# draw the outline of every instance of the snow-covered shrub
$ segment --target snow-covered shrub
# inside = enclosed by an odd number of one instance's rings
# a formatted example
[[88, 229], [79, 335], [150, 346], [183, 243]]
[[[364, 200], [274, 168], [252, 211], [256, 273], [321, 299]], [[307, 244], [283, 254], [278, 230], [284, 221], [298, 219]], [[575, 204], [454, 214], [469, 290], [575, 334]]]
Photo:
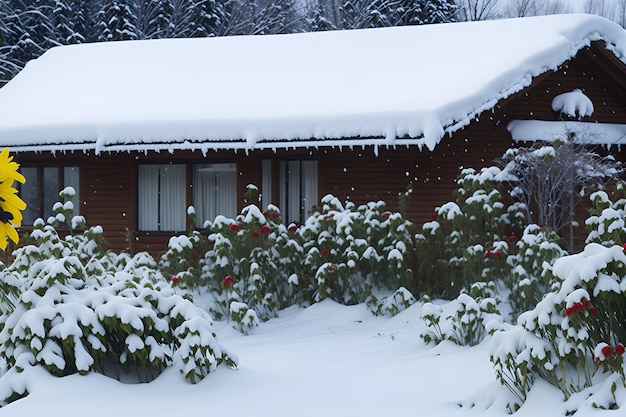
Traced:
[[[383, 202], [370, 203], [358, 207], [350, 203], [343, 204], [335, 197], [328, 195], [322, 199], [321, 205], [314, 207], [303, 225], [282, 225], [280, 209], [271, 205], [263, 212], [254, 205], [248, 205], [235, 220], [219, 215], [211, 224], [209, 240], [211, 246], [202, 260], [202, 276], [211, 293], [216, 295], [216, 302], [212, 309], [215, 316], [231, 318], [236, 328], [248, 333], [258, 320], [266, 320], [287, 306], [298, 304], [304, 305], [330, 298], [341, 303], [354, 304], [366, 301], [376, 313], [380, 305], [372, 293], [373, 288], [393, 291], [412, 281], [413, 238], [412, 225], [398, 213], [387, 211]], [[400, 310], [405, 303], [411, 302], [413, 296], [404, 293], [393, 296], [398, 300], [379, 311], [385, 315]]]
[[554, 264], [552, 272], [558, 280], [558, 285], [537, 304], [536, 308], [521, 315], [518, 321], [520, 326], [497, 333], [492, 340], [490, 356], [499, 380], [517, 396], [520, 404], [524, 401], [534, 379], [541, 377], [560, 389], [566, 398], [593, 385], [599, 384], [612, 374], [619, 375], [620, 384], [624, 385], [624, 370], [621, 356], [624, 352], [623, 344], [626, 339], [626, 256], [621, 246], [606, 247], [596, 243], [589, 243], [582, 253], [563, 257]]
[[427, 327], [419, 336], [427, 343], [439, 343], [445, 340], [449, 340], [459, 345], [468, 346], [473, 346], [482, 342], [493, 326], [490, 322], [502, 323], [502, 319], [496, 301], [493, 297], [495, 293], [495, 283], [476, 283], [471, 286], [469, 293], [462, 293], [450, 303], [453, 307], [453, 312], [444, 315], [444, 309], [429, 302], [423, 305], [421, 318], [426, 321]]
[[615, 245], [620, 245], [625, 242], [626, 228], [625, 220], [626, 198], [626, 183], [622, 182], [618, 182], [610, 191], [601, 190], [591, 194], [590, 198], [592, 202], [592, 206], [589, 217], [585, 222], [588, 232], [586, 243], [598, 243], [606, 246]]
[[510, 245], [515, 245], [517, 253], [508, 259], [508, 263], [511, 267], [511, 273], [505, 276], [505, 287], [509, 289], [508, 300], [511, 310], [511, 316], [513, 320], [520, 314], [533, 308], [552, 287], [557, 282], [551, 272], [552, 266], [557, 260], [566, 254], [565, 250], [561, 248], [558, 235], [551, 229], [532, 224], [526, 227], [519, 238], [513, 235], [508, 238]]
[[416, 302], [416, 300], [412, 293], [402, 286], [391, 295], [383, 297], [377, 301], [376, 305], [370, 307], [375, 314], [378, 315], [393, 316], [408, 308]]
[[17, 249], [13, 254], [14, 261], [0, 271], [0, 280], [7, 289], [7, 302], [0, 303], [0, 359], [7, 367], [0, 376], [0, 403], [25, 395], [25, 387], [13, 383], [13, 377], [28, 367], [41, 366], [54, 375], [62, 376], [75, 373], [98, 372], [113, 376], [134, 372], [139, 380], [151, 380], [166, 367], [175, 366], [190, 383], [198, 381], [222, 363], [236, 367], [236, 359], [224, 350], [216, 339], [210, 316], [194, 305], [190, 299], [177, 294], [157, 268], [156, 262], [145, 252], [133, 256], [104, 252], [98, 242], [103, 229], [96, 227], [62, 238], [50, 224], [38, 219], [31, 234], [34, 243]]
[[208, 248], [208, 241], [199, 231], [193, 230], [187, 235], [173, 236], [169, 239], [167, 251], [160, 258], [159, 263], [159, 267], [163, 274], [181, 288], [195, 288], [202, 285], [202, 259]]
[[509, 256], [515, 254], [516, 246], [510, 244], [510, 237], [517, 235], [524, 226], [524, 217], [521, 213], [522, 208], [515, 203], [507, 207], [503, 202], [502, 185], [500, 171], [497, 167], [489, 167], [477, 172], [472, 168], [463, 169], [457, 179], [456, 200], [438, 207], [433, 215], [433, 220], [424, 224], [422, 233], [417, 236], [416, 253], [418, 268], [418, 283], [420, 290], [436, 295], [454, 297], [475, 282], [502, 279], [510, 275], [510, 265], [506, 262]]

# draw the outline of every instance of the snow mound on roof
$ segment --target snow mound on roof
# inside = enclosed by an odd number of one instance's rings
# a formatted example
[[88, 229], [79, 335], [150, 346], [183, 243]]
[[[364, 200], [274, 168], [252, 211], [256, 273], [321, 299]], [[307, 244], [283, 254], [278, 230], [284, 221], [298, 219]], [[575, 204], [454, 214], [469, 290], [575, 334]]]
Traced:
[[579, 89], [572, 90], [573, 91], [557, 95], [553, 100], [551, 104], [553, 110], [573, 118], [581, 118], [586, 116], [590, 116], [593, 114], [594, 108], [592, 101]]
[[281, 35], [113, 42], [55, 47], [27, 65], [23, 71], [0, 91], [0, 141], [16, 150], [97, 150], [253, 149], [307, 146], [397, 145], [410, 144], [433, 149], [445, 134], [462, 128], [483, 111], [492, 108], [500, 100], [528, 86], [534, 76], [556, 68], [593, 40], [602, 40], [622, 59], [626, 46], [624, 29], [606, 19], [589, 15], [554, 15], [529, 18], [403, 27]]

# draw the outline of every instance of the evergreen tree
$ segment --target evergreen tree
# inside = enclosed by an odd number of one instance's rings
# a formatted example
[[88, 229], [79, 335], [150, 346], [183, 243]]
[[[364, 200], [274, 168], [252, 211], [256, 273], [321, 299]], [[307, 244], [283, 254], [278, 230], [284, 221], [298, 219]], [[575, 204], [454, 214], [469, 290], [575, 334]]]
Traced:
[[397, 8], [397, 4], [395, 1], [383, 0], [371, 0], [366, 4], [367, 22], [366, 27], [371, 28], [392, 26], [393, 16], [394, 13]]
[[104, 0], [101, 8], [97, 16], [97, 41], [135, 40], [139, 38], [137, 27], [137, 4], [131, 0]]
[[187, 18], [189, 25], [189, 32], [187, 36], [192, 37], [202, 37], [215, 36], [219, 34], [222, 26], [226, 20], [224, 3], [216, 0], [206, 0], [200, 1], [190, 0], [189, 12]]
[[141, 37], [150, 39], [171, 37], [173, 30], [172, 18], [174, 9], [170, 0], [141, 0], [139, 22]]
[[335, 30], [336, 28], [332, 21], [327, 17], [328, 13], [323, 3], [319, 2], [310, 10], [309, 15], [306, 20], [307, 24], [307, 31], [311, 32], [322, 31]]
[[367, 27], [368, 18], [367, 5], [367, 0], [343, 0], [342, 6], [340, 7], [341, 19], [341, 29], [358, 29]]
[[439, 23], [448, 23], [457, 21], [456, 17], [459, 10], [457, 4], [452, 0], [422, 0], [422, 23], [426, 24]]
[[263, 19], [260, 20], [261, 26], [257, 30], [257, 34], [268, 34], [291, 33], [296, 31], [296, 29], [293, 25], [298, 19], [295, 13], [291, 0], [272, 0], [264, 8]]
[[400, 0], [396, 21], [395, 25], [416, 25], [436, 23], [442, 23], [455, 22], [458, 11], [458, 7], [453, 0]]
[[55, 34], [56, 39], [59, 43], [64, 44], [81, 43], [85, 41], [84, 37], [80, 34], [75, 33], [74, 28], [74, 24], [73, 13], [69, 4], [63, 0], [53, 0], [50, 18]]

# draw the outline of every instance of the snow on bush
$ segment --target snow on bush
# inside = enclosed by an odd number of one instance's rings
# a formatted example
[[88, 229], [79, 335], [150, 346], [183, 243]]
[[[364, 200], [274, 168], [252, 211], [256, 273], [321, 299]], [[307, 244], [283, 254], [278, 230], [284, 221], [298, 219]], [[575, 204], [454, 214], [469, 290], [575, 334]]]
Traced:
[[[561, 258], [554, 264], [552, 271], [559, 281], [558, 287], [549, 293], [537, 304], [536, 308], [521, 315], [518, 321], [520, 326], [494, 334], [491, 344], [490, 354], [498, 379], [516, 395], [519, 403], [512, 405], [513, 410], [523, 403], [536, 377], [543, 378], [561, 390], [566, 399], [576, 393], [598, 384], [615, 374], [622, 387], [624, 387], [623, 344], [626, 340], [626, 255], [622, 246], [606, 247], [596, 243], [589, 243], [583, 252]], [[616, 398], [611, 394], [597, 407], [610, 408], [616, 406]]]
[[[311, 214], [302, 225], [282, 224], [280, 208], [271, 205], [264, 211], [253, 205], [246, 206], [234, 220], [219, 215], [210, 224], [209, 242], [204, 242], [197, 232], [191, 232], [192, 248], [180, 244], [186, 237], [172, 238], [168, 252], [161, 258], [164, 271], [183, 285], [193, 288], [207, 288], [216, 298], [211, 310], [214, 315], [232, 320], [234, 327], [245, 333], [250, 333], [259, 322], [275, 316], [279, 310], [292, 305], [305, 305], [329, 298], [344, 304], [367, 302], [375, 314], [395, 314], [415, 301], [409, 289], [412, 284], [413, 239], [412, 226], [401, 214], [387, 210], [383, 202], [372, 202], [357, 207], [351, 203], [343, 204], [331, 194], [323, 198], [320, 205], [312, 207]], [[373, 295], [373, 288], [397, 292], [380, 300]]]
[[427, 327], [419, 336], [427, 343], [439, 343], [445, 340], [451, 341], [459, 345], [474, 346], [480, 343], [493, 328], [498, 328], [503, 320], [497, 306], [495, 298], [495, 283], [490, 283], [475, 283], [470, 288], [469, 293], [463, 292], [446, 308], [452, 312], [444, 314], [444, 309], [440, 306], [435, 305], [426, 298], [422, 310], [421, 318], [426, 322]]
[[96, 227], [61, 238], [52, 225], [37, 220], [31, 236], [34, 243], [18, 249], [12, 254], [15, 260], [0, 272], [6, 299], [0, 306], [0, 360], [7, 364], [0, 377], [0, 404], [27, 395], [28, 387], [19, 376], [22, 371], [39, 365], [58, 376], [95, 371], [116, 377], [133, 372], [139, 381], [153, 380], [165, 367], [175, 366], [189, 382], [197, 382], [223, 362], [235, 368], [237, 360], [218, 343], [208, 314], [194, 305], [189, 298], [178, 295], [157, 269], [155, 261], [147, 253], [139, 253], [132, 257], [126, 254], [116, 255], [102, 250], [102, 228]]

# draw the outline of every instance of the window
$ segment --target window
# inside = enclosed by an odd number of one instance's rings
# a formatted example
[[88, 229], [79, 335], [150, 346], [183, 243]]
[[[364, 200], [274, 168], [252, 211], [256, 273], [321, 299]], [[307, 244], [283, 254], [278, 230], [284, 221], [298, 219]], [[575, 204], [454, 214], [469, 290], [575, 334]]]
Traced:
[[160, 164], [158, 165], [140, 165], [138, 172], [138, 209], [139, 229], [143, 231], [165, 231], [176, 232], [185, 230], [186, 220], [186, 165]]
[[312, 205], [318, 203], [318, 166], [317, 161], [311, 160], [292, 160], [290, 161], [279, 161], [279, 182], [278, 186], [279, 196], [279, 205], [285, 222], [297, 222], [302, 223], [306, 218]]
[[223, 215], [230, 218], [234, 218], [237, 214], [236, 189], [236, 183], [237, 179], [235, 163], [214, 163], [210, 164], [195, 164], [193, 170], [193, 203], [196, 213], [196, 226], [201, 228], [206, 220], [213, 221], [217, 215]]
[[73, 215], [78, 215], [80, 207], [79, 167], [75, 166], [68, 166], [64, 167], [52, 166], [35, 167], [21, 166], [20, 171], [26, 180], [26, 184], [21, 184], [20, 189], [20, 197], [26, 202], [27, 206], [23, 213], [23, 225], [32, 225], [36, 219], [40, 217], [46, 219], [54, 214], [53, 207], [56, 202], [60, 201], [59, 192], [68, 187], [73, 187], [75, 191], [75, 195], [72, 201], [74, 209]]

